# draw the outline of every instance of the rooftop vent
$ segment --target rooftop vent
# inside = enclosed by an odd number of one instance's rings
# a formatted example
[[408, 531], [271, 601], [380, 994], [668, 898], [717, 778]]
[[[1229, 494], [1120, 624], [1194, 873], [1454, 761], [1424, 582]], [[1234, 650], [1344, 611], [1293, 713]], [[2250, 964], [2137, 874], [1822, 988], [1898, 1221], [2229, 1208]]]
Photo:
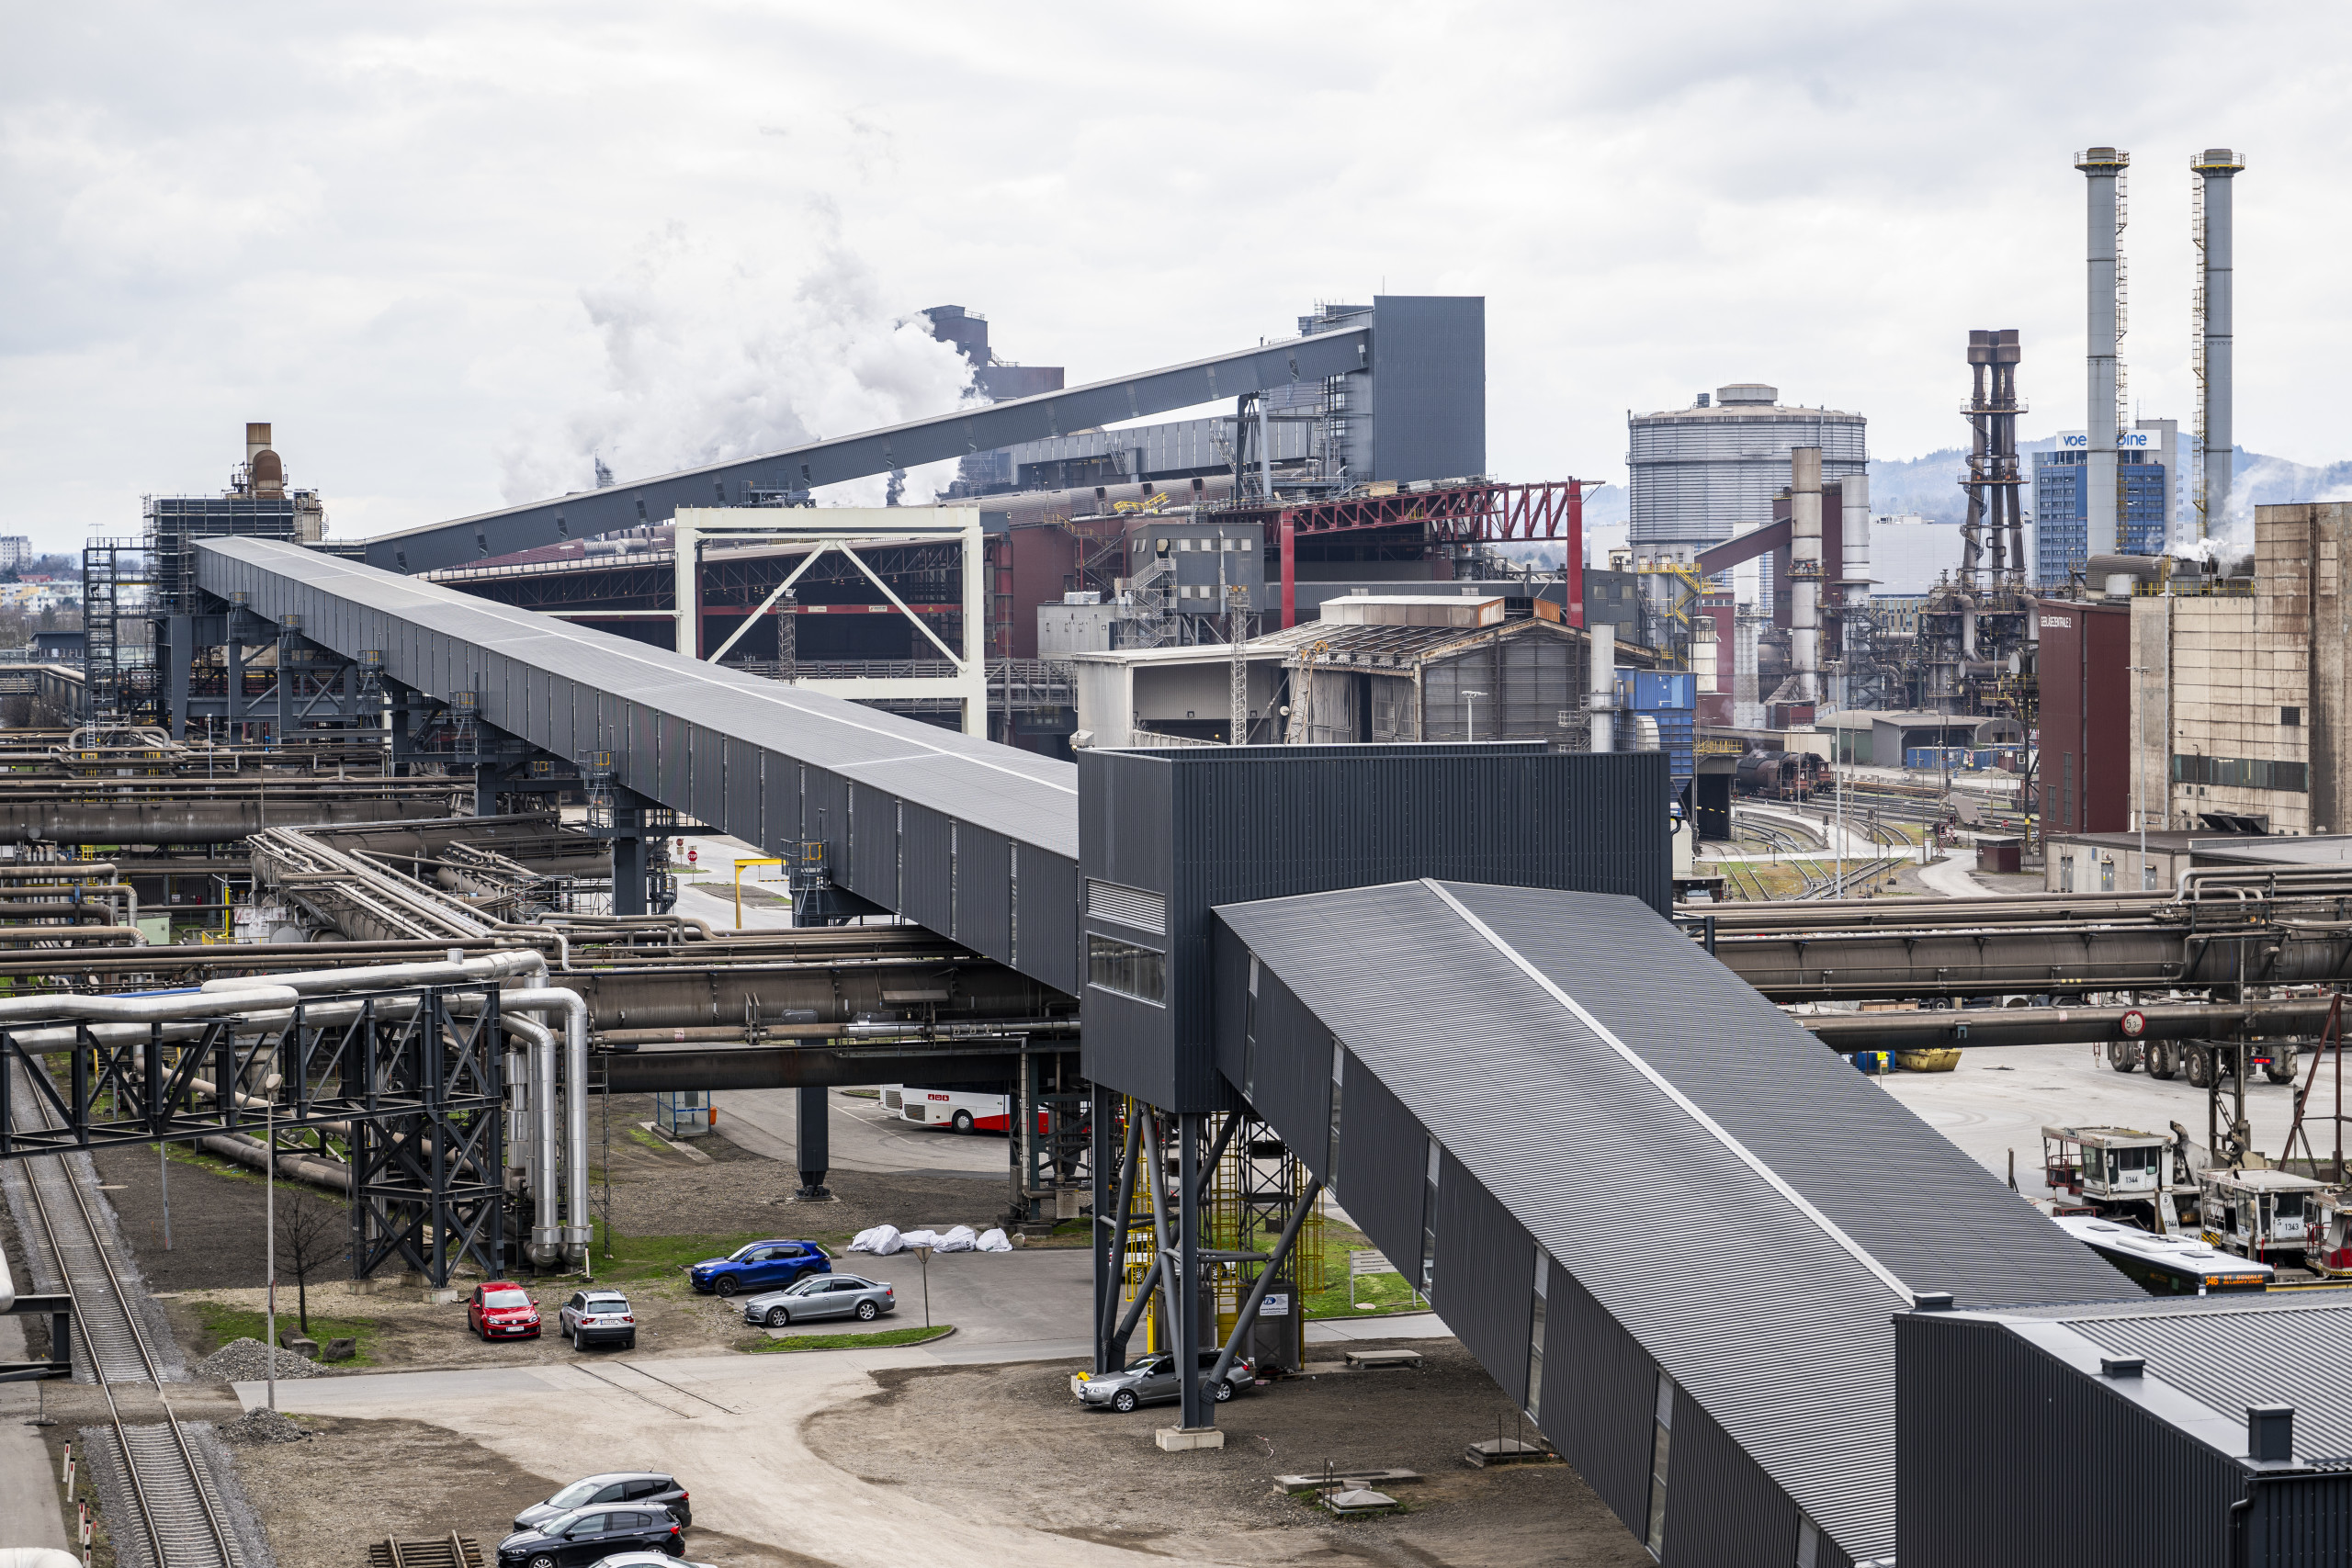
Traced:
[[2109, 1378], [2139, 1378], [2144, 1373], [2144, 1359], [2138, 1357], [2114, 1357], [2101, 1356], [2100, 1360], [2101, 1376]]
[[2279, 1462], [2290, 1460], [2293, 1442], [2294, 1408], [2284, 1404], [2266, 1404], [2247, 1407], [2248, 1445], [2251, 1458], [2257, 1461]]
[[1954, 1296], [1949, 1292], [1925, 1292], [1915, 1294], [1914, 1308], [1918, 1311], [1951, 1311], [1954, 1306]]
[[1715, 396], [1719, 403], [1725, 406], [1748, 405], [1773, 405], [1779, 402], [1779, 392], [1776, 387], [1762, 384], [1742, 383], [1724, 386], [1717, 389]]

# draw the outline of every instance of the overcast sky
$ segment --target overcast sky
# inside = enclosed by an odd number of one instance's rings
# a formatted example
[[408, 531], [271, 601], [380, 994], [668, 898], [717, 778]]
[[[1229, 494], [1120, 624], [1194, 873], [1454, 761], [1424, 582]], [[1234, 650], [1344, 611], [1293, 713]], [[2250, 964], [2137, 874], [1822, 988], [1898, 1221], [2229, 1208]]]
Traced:
[[2238, 430], [2242, 446], [2313, 464], [2345, 457], [2347, 25], [2331, 6], [1815, 5], [1017, 6], [735, 4], [47, 6], [15, 0], [0, 48], [0, 450], [13, 532], [56, 549], [139, 528], [139, 496], [217, 490], [241, 455], [243, 421], [269, 419], [294, 480], [322, 491], [335, 536], [366, 536], [587, 485], [593, 449], [627, 478], [952, 407], [956, 367], [901, 319], [942, 301], [987, 313], [1000, 354], [1093, 379], [1257, 342], [1316, 302], [1425, 291], [1487, 298], [1490, 468], [1510, 479], [1623, 478], [1625, 416], [1736, 378], [1868, 415], [1872, 454], [1902, 458], [1960, 441], [1971, 327], [2020, 328], [2029, 436], [2083, 424], [2084, 186], [2075, 150], [2109, 142], [2132, 151], [2128, 369], [2141, 413], [2188, 419], [2189, 153], [2239, 147]]

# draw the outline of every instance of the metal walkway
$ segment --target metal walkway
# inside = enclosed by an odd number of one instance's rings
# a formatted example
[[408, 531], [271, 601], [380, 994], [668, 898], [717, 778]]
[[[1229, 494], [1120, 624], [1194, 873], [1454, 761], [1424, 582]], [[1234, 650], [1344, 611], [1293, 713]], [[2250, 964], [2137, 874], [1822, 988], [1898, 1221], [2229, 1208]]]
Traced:
[[712, 465], [391, 534], [368, 542], [368, 562], [401, 573], [432, 570], [668, 519], [678, 507], [739, 504], [752, 487], [804, 490], [1088, 429], [1368, 368], [1372, 360], [1374, 329], [1362, 326], [1243, 349], [1179, 366], [950, 413], [752, 457]]
[[1431, 1305], [1620, 1518], [1667, 1562], [1858, 1564], [1894, 1551], [1896, 1393], [1893, 1314], [1939, 1298], [1972, 1306], [2137, 1298], [2139, 1290], [1638, 902], [1602, 895], [1424, 881], [1219, 907], [1219, 972], [1249, 976], [1249, 1006], [1220, 1012], [1218, 1056], [1254, 1108], [1335, 1191], [1353, 1222], [1410, 1276], [1427, 1269]]
[[1077, 992], [1077, 770], [1070, 764], [790, 686], [284, 542], [225, 537], [198, 545], [198, 585], [346, 658], [379, 653], [381, 675], [446, 702], [470, 693], [479, 719], [563, 760], [610, 751], [620, 786], [777, 855], [804, 841], [822, 841], [834, 884], [1065, 993]]

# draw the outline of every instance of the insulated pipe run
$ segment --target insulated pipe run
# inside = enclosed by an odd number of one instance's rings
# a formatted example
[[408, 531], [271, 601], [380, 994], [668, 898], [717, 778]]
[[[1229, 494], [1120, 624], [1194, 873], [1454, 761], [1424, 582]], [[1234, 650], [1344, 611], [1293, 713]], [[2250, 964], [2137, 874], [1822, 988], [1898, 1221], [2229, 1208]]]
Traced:
[[[474, 958], [289, 972], [270, 976], [268, 986], [307, 995], [332, 993], [355, 989], [447, 984], [530, 976], [544, 981], [548, 972], [545, 955], [532, 950], [512, 950]], [[232, 978], [205, 981], [199, 989], [209, 993], [232, 992], [252, 987], [253, 981]]]
[[1820, 447], [1800, 446], [1792, 449], [1792, 518], [1791, 644], [1795, 701], [1805, 705], [1819, 701], [1819, 599], [1822, 577], [1822, 455]]
[[[511, 1005], [502, 1010], [502, 1023], [509, 1033], [525, 1041], [528, 1046], [527, 1104], [520, 1109], [521, 1118], [527, 1118], [527, 1136], [520, 1141], [526, 1152], [526, 1179], [532, 1194], [534, 1223], [526, 1253], [533, 1264], [543, 1267], [559, 1262], [564, 1255], [562, 1221], [557, 1191], [558, 1137], [555, 1114], [556, 1041], [550, 1031], [537, 1021], [519, 1015]], [[573, 1183], [584, 1192], [584, 1179]]]
[[101, 1022], [146, 1024], [219, 1016], [224, 1012], [289, 1008], [302, 999], [301, 993], [288, 985], [258, 985], [243, 982], [216, 983], [221, 989], [187, 990], [140, 997], [40, 995], [0, 998], [0, 1027], [15, 1022], [67, 1019]]
[[1590, 750], [1599, 754], [1613, 750], [1615, 694], [1614, 673], [1614, 625], [1605, 623], [1589, 626], [1589, 707], [1590, 715]]
[[0, 862], [0, 881], [69, 882], [102, 875], [111, 878], [117, 874], [117, 863], [106, 861], [62, 862]]
[[[565, 1168], [568, 1177], [562, 1242], [564, 1260], [568, 1266], [585, 1266], [591, 1235], [588, 1214], [586, 1101], [588, 1043], [588, 1008], [583, 997], [574, 991], [550, 986], [510, 990], [501, 998], [502, 1010], [545, 1011], [559, 1009], [564, 1012], [564, 1052], [568, 1086], [565, 1097]], [[551, 1062], [552, 1049], [544, 1055]]]

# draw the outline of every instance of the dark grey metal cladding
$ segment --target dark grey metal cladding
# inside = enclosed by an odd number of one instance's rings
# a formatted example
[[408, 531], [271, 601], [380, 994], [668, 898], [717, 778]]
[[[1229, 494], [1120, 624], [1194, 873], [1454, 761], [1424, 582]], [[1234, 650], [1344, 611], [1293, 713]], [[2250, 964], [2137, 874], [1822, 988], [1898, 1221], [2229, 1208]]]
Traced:
[[991, 951], [1009, 951], [1012, 934], [1012, 846], [1004, 837], [969, 824], [957, 825], [957, 860], [953, 934], [956, 940], [977, 947], [984, 944]]
[[[1249, 1103], [1283, 1136], [1284, 1141], [1316, 1174], [1328, 1179], [1331, 1174], [1327, 1142], [1329, 1084], [1329, 1032], [1271, 968], [1261, 968], [1254, 1005], [1249, 994], [1249, 953], [1239, 938], [1220, 921], [1216, 929], [1216, 1060], [1222, 1076], [1236, 1087], [1247, 1083]], [[1246, 1066], [1243, 1056], [1252, 1035], [1269, 1044]], [[1319, 1055], [1301, 1043], [1318, 1035], [1325, 1042]], [[1349, 1213], [1363, 1223], [1351, 1201]]]
[[[1449, 1327], [1492, 1374], [1507, 1397], [1524, 1405], [1532, 1315], [1534, 1242], [1529, 1232], [1450, 1150], [1442, 1155], [1434, 1277], [1430, 1300]], [[1349, 1145], [1351, 1101], [1342, 1112], [1342, 1166], [1353, 1164], [1358, 1155]], [[1390, 1260], [1410, 1267], [1393, 1254]]]
[[856, 894], [886, 908], [898, 908], [899, 899], [899, 798], [888, 791], [853, 779], [850, 789], [851, 836], [847, 874], [836, 878]]
[[764, 796], [762, 758], [759, 749], [729, 738], [723, 738], [721, 761], [725, 777], [726, 802], [723, 814], [728, 821], [752, 825], [754, 831], [742, 835], [752, 842], [767, 846], [779, 842], [784, 835], [771, 832], [766, 827], [762, 808]]
[[[724, 738], [718, 731], [698, 725], [691, 728], [690, 741], [692, 766], [690, 795], [694, 815], [699, 820], [712, 824], [728, 819], [729, 808], [724, 763]], [[741, 835], [757, 843], [757, 820], [751, 823], [752, 832]]]
[[[1867, 1557], [1893, 1549], [1894, 1374], [1890, 1314], [1906, 1300], [1483, 938], [1427, 886], [1410, 884], [1220, 908], [1218, 916], [1308, 1007], [1317, 1027], [1304, 1038], [1259, 1044], [1327, 1058], [1333, 1031], [1462, 1166], [1595, 1300], [1844, 1549]], [[1627, 900], [1552, 892], [1553, 917], [1565, 930], [1593, 923], [1602, 907], [1617, 905], [1623, 930], [1611, 960], [1647, 975], [1690, 944], [1668, 924]], [[1532, 1252], [1521, 1249], [1513, 1264], [1520, 1286], [1486, 1308], [1451, 1293], [1442, 1250], [1434, 1304], [1442, 1316], [1510, 1312], [1523, 1329]], [[1624, 1036], [1637, 1052], [1683, 1024], [1679, 998], [1660, 987], [1645, 1025]], [[1793, 1064], [1787, 1091], [1802, 1109], [1826, 1076], [1852, 1071], [1826, 1051]], [[1472, 1316], [1470, 1332], [1496, 1348], [1494, 1371], [1508, 1391], [1521, 1380], [1508, 1334]], [[1574, 1395], [1544, 1410], [1547, 1434], [1580, 1404]], [[1498, 1114], [1496, 1084], [1538, 1114]], [[1646, 1429], [1634, 1439], [1646, 1465]]]
[[[1965, 1305], [2102, 1301], [2139, 1292], [1908, 1110], [1820, 1045], [1810, 1034], [1691, 942], [1665, 942], [1662, 924], [1622, 899], [1572, 898], [1508, 887], [1461, 887], [1454, 893], [1480, 919], [1635, 1049], [1640, 1055], [1916, 1291], [1948, 1291]], [[1939, 1224], [1921, 1224], [1921, 1195], [1930, 1193]]]
[[[1670, 908], [1671, 866], [1664, 753], [1562, 754], [1527, 744], [1215, 748], [1080, 753], [1080, 866], [1083, 875], [1160, 894], [1167, 904], [1167, 1005], [1147, 1010], [1106, 1002], [1099, 1029], [1091, 1014], [1084, 1035], [1089, 1077], [1170, 1110], [1212, 1111], [1228, 1102], [1213, 1057], [1208, 935], [1214, 906], [1426, 875], [1621, 893], [1643, 897], [1662, 913]], [[1110, 936], [1134, 934], [1090, 915], [1084, 929]]]
[[1628, 1529], [1640, 1537], [1647, 1517], [1657, 1367], [1645, 1349], [1566, 1269], [1555, 1266], [1548, 1287], [1541, 1427], [1561, 1454]]
[[956, 870], [953, 820], [922, 806], [907, 805], [900, 807], [900, 851], [906, 895], [903, 912], [912, 920], [942, 934], [951, 934], [955, 920]]
[[1015, 967], [1073, 995], [1080, 994], [1082, 978], [1079, 944], [1080, 873], [1072, 859], [1036, 852], [1026, 845], [1015, 844], [1012, 886], [1014, 933], [1012, 951], [1020, 956]]
[[[1352, 1059], [1348, 1065], [1342, 1100], [1343, 1122], [1339, 1178], [1334, 1185], [1348, 1215], [1408, 1279], [1418, 1282], [1427, 1183], [1426, 1162], [1418, 1152], [1426, 1147], [1426, 1131], [1375, 1076]], [[1304, 1117], [1294, 1116], [1287, 1108], [1277, 1126], [1303, 1126], [1308, 1130], [1298, 1149], [1320, 1147], [1313, 1134], [1315, 1112], [1310, 1106]], [[1328, 1130], [1329, 1062], [1321, 1077]], [[1303, 1066], [1308, 1052], [1282, 1052]], [[1328, 1151], [1325, 1159], [1309, 1163], [1320, 1172], [1329, 1172]], [[1261, 992], [1268, 980], [1261, 973]]]
[[[738, 502], [754, 483], [796, 489], [824, 485], [1035, 440], [1359, 370], [1371, 359], [1373, 332], [1361, 326], [1285, 343], [1272, 344], [1148, 373], [988, 405], [754, 457], [690, 469], [388, 535], [368, 542], [368, 564], [397, 572], [422, 572], [667, 519], [679, 508]], [[1477, 389], [1483, 430], [1483, 387]]]
[[2305, 1565], [2345, 1562], [2340, 1533], [2332, 1556], [2232, 1552], [2228, 1509], [2245, 1494], [2245, 1467], [2135, 1404], [2122, 1392], [2059, 1360], [1995, 1320], [1966, 1314], [1909, 1313], [1895, 1320], [1901, 1381], [1899, 1561], [1904, 1568], [1973, 1568], [1995, 1562], [2026, 1568], [2113, 1562], [2160, 1568], [2204, 1568], [2235, 1562]]
[[[1671, 1435], [1668, 1497], [1664, 1558], [1679, 1568], [1744, 1568], [1755, 1562], [1794, 1563], [1801, 1521], [1798, 1508], [1699, 1403], [1677, 1394]], [[1817, 1568], [1829, 1568], [1830, 1543], [1823, 1542]]]
[[[442, 700], [475, 692], [484, 721], [566, 760], [602, 749], [615, 752], [617, 783], [653, 801], [781, 855], [805, 836], [825, 841], [828, 869], [842, 886], [887, 908], [900, 909], [903, 897], [897, 819], [901, 800], [1002, 844], [1006, 862], [1021, 857], [1017, 880], [1039, 898], [1063, 901], [1015, 922], [1012, 887], [1002, 888], [1004, 919], [976, 919], [965, 943], [1064, 991], [1075, 990], [1076, 773], [1071, 765], [727, 669], [279, 541], [230, 537], [202, 542], [196, 558], [199, 585], [221, 598], [246, 592], [255, 613], [273, 620], [298, 614], [312, 638], [345, 656], [381, 649], [389, 678]], [[935, 874], [944, 890], [952, 863], [945, 855], [917, 858], [915, 896], [944, 923], [951, 909], [921, 883]], [[858, 786], [862, 842], [852, 854], [851, 782]]]
[[1381, 297], [1374, 299], [1374, 316], [1379, 346], [1373, 381], [1373, 478], [1397, 480], [1432, 480], [1487, 473], [1484, 299], [1474, 297]]

